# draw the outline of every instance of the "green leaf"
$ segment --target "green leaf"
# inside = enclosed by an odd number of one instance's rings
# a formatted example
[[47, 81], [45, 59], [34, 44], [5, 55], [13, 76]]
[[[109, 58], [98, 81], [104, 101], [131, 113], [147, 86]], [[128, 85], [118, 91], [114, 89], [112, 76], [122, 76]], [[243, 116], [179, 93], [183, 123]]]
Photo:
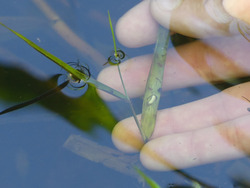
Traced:
[[169, 30], [164, 28], [161, 26], [159, 26], [157, 41], [155, 47], [153, 62], [151, 66], [150, 72], [148, 77], [144, 96], [143, 103], [142, 111], [141, 124], [142, 133], [146, 141], [150, 138], [154, 130], [155, 126], [156, 119], [159, 102], [161, 94], [162, 83], [164, 71], [166, 57], [168, 45], [169, 45], [170, 34]]
[[2, 23], [0, 21], [0, 25], [1, 25], [12, 32], [17, 36], [23, 40], [37, 51], [45, 56], [49, 59], [51, 60], [63, 68], [67, 71], [74, 75], [76, 77], [80, 79], [86, 80], [86, 75], [85, 75], [73, 68], [71, 66], [64, 62], [63, 61], [52, 54], [40, 47], [30, 40], [25, 37], [19, 33], [11, 29]]
[[[143, 138], [144, 141], [145, 139], [145, 138], [141, 129], [141, 127], [137, 117], [132, 103], [127, 93], [126, 89], [122, 76], [120, 69], [119, 64], [118, 62], [116, 65], [117, 66], [120, 78], [120, 80], [121, 80], [125, 95], [127, 101], [130, 107], [130, 109], [132, 113], [133, 117], [140, 132]], [[110, 27], [112, 34], [114, 46], [114, 53], [115, 59], [119, 60], [120, 63], [120, 61], [121, 60], [118, 54], [117, 53], [115, 37], [112, 25], [112, 23], [109, 11], [108, 10], [108, 15], [109, 19]], [[108, 61], [110, 65], [111, 64], [113, 63]], [[124, 51], [123, 53], [125, 54]], [[124, 56], [125, 58], [125, 55]]]
[[117, 97], [122, 99], [126, 98], [123, 94], [118, 91], [117, 91], [110, 87], [103, 84], [90, 77], [75, 69], [68, 64], [63, 61], [47, 51], [40, 47], [30, 40], [25, 37], [19, 33], [13, 30], [2, 23], [0, 21], [0, 25], [1, 25], [10, 31], [23, 40], [29, 45], [37, 51], [52, 61], [57, 64], [68, 72], [72, 74], [74, 77], [84, 81], [85, 82], [91, 84], [97, 88]]
[[[103, 101], [98, 95], [94, 87], [89, 87], [85, 94], [78, 98], [73, 98], [66, 96], [60, 92], [48, 97], [44, 100], [39, 101], [39, 104], [43, 107], [59, 115], [76, 127], [82, 130], [86, 131], [90, 130], [96, 126], [101, 126], [107, 130], [111, 132], [117, 121], [115, 119], [109, 109]], [[42, 81], [32, 76], [28, 73], [20, 69], [10, 67], [0, 66], [0, 86], [0, 99], [6, 101], [14, 103], [19, 103], [31, 99], [52, 88], [56, 87], [57, 83], [57, 77], [55, 76], [48, 80]], [[27, 119], [31, 120], [35, 118], [28, 114], [27, 115]], [[0, 111], [4, 109], [1, 108]], [[9, 114], [5, 114], [4, 116]]]
[[112, 34], [113, 41], [114, 47], [114, 51], [115, 53], [114, 54], [116, 58], [117, 56], [117, 51], [115, 37], [114, 33], [111, 19], [109, 11], [108, 10], [108, 15], [110, 27]]
[[151, 188], [160, 188], [160, 185], [155, 182], [154, 180], [149, 177], [139, 169], [136, 167], [135, 168], [135, 169], [138, 173], [147, 183]]

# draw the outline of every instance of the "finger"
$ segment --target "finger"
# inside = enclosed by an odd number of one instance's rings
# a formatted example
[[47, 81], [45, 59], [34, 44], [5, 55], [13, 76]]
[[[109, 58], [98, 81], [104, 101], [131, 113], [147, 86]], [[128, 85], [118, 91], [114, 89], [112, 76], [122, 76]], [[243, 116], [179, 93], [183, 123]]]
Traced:
[[250, 15], [249, 11], [250, 7], [250, 1], [248, 0], [237, 0], [239, 1], [231, 0], [223, 0], [223, 5], [226, 11], [231, 15], [239, 19], [244, 21], [249, 24], [250, 24]]
[[[164, 72], [163, 85], [164, 90], [174, 89], [178, 88], [191, 86], [206, 82], [215, 82], [220, 80], [248, 75], [250, 73], [250, 69], [248, 65], [248, 59], [250, 59], [250, 54], [248, 53], [250, 49], [249, 43], [242, 37], [222, 38], [216, 38], [213, 40], [209, 40], [199, 41], [178, 47], [175, 49], [169, 49], [167, 53], [166, 63], [166, 67]], [[148, 56], [142, 56], [130, 59], [120, 65], [121, 70], [124, 82], [129, 95], [129, 96], [134, 97], [141, 96], [144, 92], [148, 74], [152, 61], [152, 56], [146, 55]], [[122, 86], [116, 66], [111, 66], [101, 71], [97, 79], [113, 88], [123, 92]], [[101, 91], [100, 94], [105, 100], [115, 100], [115, 98]], [[241, 47], [239, 51], [239, 46]]]
[[[221, 0], [206, 1], [188, 0], [153, 0], [151, 4], [151, 11], [154, 18], [161, 24], [166, 27], [170, 28], [171, 30], [184, 35], [193, 37], [198, 38], [202, 38], [210, 36], [227, 35], [229, 34], [229, 25], [233, 19], [223, 8]], [[175, 5], [169, 6], [170, 3], [174, 3]]]
[[233, 159], [245, 156], [250, 154], [250, 129], [249, 125], [250, 121], [250, 116], [248, 115], [216, 126], [189, 132], [165, 136], [151, 141], [144, 146], [141, 151], [141, 160], [144, 165], [148, 168], [152, 170], [169, 170], [178, 169], [204, 164], [225, 160]]
[[[170, 89], [177, 88], [190, 85], [192, 85], [205, 82], [204, 80], [181, 58], [179, 56], [175, 50], [168, 51], [166, 62], [167, 62], [167, 67], [164, 73], [163, 89]], [[145, 55], [147, 56], [142, 56], [130, 59], [120, 65], [120, 67], [125, 86], [126, 86], [127, 92], [130, 97], [138, 97], [144, 93], [148, 74], [149, 72], [152, 61], [152, 55]], [[118, 71], [116, 66], [111, 66], [101, 71], [98, 76], [97, 80], [123, 93], [123, 90]], [[116, 100], [118, 99], [102, 91], [98, 91], [101, 97], [106, 100]], [[175, 81], [178, 80], [178, 83]]]
[[[207, 98], [175, 107], [158, 111], [157, 115], [157, 119], [154, 132], [151, 139], [153, 139], [172, 134], [187, 132], [205, 128], [220, 124], [237, 118], [249, 114], [249, 112], [247, 109], [250, 105], [250, 103], [242, 97], [250, 98], [250, 83], [248, 82], [227, 89], [220, 93]], [[113, 141], [116, 146], [121, 150], [127, 152], [133, 152], [140, 149], [143, 145], [143, 143], [138, 129], [132, 117], [121, 121], [115, 127], [112, 134]], [[140, 119], [140, 115], [138, 118]]]
[[154, 0], [150, 2], [149, 0], [144, 0], [125, 14], [117, 23], [116, 32], [118, 40], [124, 45], [130, 47], [139, 47], [154, 43], [155, 39], [156, 39], [157, 27], [155, 20], [164, 26], [171, 29], [173, 31], [184, 35], [198, 38], [219, 35], [229, 35], [230, 25], [233, 19], [225, 10], [220, 0], [212, 1], [205, 1], [187, 0]]
[[157, 31], [157, 25], [150, 13], [149, 4], [149, 0], [144, 0], [136, 6], [130, 10], [124, 15], [120, 18], [116, 26], [116, 30], [117, 38], [119, 42], [128, 47], [139, 47], [154, 43], [156, 39]]

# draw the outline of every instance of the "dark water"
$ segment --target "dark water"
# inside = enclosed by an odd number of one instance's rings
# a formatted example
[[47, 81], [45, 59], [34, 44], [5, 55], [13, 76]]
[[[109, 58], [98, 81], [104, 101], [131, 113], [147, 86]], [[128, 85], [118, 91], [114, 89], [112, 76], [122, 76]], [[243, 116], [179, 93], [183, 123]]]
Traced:
[[[86, 93], [81, 98], [72, 98], [60, 93], [45, 99], [34, 105], [0, 116], [0, 187], [118, 187], [142, 187], [146, 185], [134, 170], [133, 166], [137, 166], [150, 176], [163, 187], [170, 187], [174, 185], [190, 185], [190, 181], [175, 172], [154, 172], [144, 169], [140, 163], [138, 154], [126, 154], [119, 151], [112, 144], [110, 133], [116, 122], [131, 115], [128, 105], [122, 101], [106, 103], [100, 99], [93, 88], [89, 87]], [[61, 37], [52, 27], [55, 21], [47, 19], [33, 1], [9, 1], [1, 2], [0, 13], [0, 21], [17, 31], [66, 62], [72, 62], [79, 60], [86, 63], [91, 71], [92, 76], [96, 78], [103, 65], [105, 58], [109, 56], [112, 50], [113, 46], [108, 23], [107, 10], [110, 10], [114, 22], [129, 9], [139, 2], [137, 1], [103, 1], [54, 0], [47, 3], [53, 9], [75, 34], [92, 46], [97, 54], [91, 55], [82, 48], [78, 48]], [[61, 68], [45, 58], [4, 28], [0, 28], [0, 108], [2, 110], [12, 105], [34, 97], [57, 85], [54, 75], [62, 72]], [[245, 178], [241, 173], [242, 167], [249, 166], [249, 159], [239, 159], [231, 161], [222, 162], [186, 169], [185, 172], [194, 177], [211, 185], [219, 187], [233, 187], [231, 176], [232, 172], [238, 172], [239, 177]], [[207, 85], [197, 86], [198, 87], [180, 89], [166, 92], [163, 95], [168, 101], [160, 104], [160, 108], [170, 107], [182, 104], [208, 96], [218, 92], [213, 86]], [[123, 48], [130, 57], [153, 52], [153, 46], [143, 48], [137, 49]], [[137, 113], [141, 112], [142, 98], [132, 99]]]

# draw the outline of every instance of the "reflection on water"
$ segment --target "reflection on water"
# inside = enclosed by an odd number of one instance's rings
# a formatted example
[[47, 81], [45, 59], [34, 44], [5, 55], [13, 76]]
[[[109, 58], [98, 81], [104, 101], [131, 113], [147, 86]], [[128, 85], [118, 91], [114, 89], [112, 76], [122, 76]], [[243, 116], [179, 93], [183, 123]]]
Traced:
[[[72, 74], [67, 72], [68, 71], [63, 70], [64, 73], [60, 76], [58, 80], [58, 84], [60, 84], [68, 80], [69, 82], [69, 83], [66, 88], [62, 91], [65, 95], [76, 98], [77, 97], [83, 96], [85, 92], [86, 92], [88, 88], [88, 84], [81, 79], [75, 78]], [[69, 62], [68, 64], [78, 71], [83, 73], [86, 76], [87, 81], [91, 76], [90, 69], [89, 71], [88, 65], [83, 65], [79, 61], [75, 62]]]
[[69, 80], [65, 81], [61, 84], [52, 89], [51, 89], [40, 95], [34, 98], [27, 101], [25, 101], [23, 102], [10, 107], [2, 111], [0, 111], [0, 115], [1, 115], [20, 109], [35, 103], [46, 98], [47, 97], [48, 97], [60, 91], [64, 88], [69, 84]]
[[143, 182], [138, 173], [137, 174], [134, 168], [135, 166], [138, 168], [142, 168], [140, 163], [139, 162], [138, 156], [134, 155], [135, 156], [128, 156], [121, 152], [99, 144], [92, 141], [86, 139], [78, 135], [70, 135], [68, 139], [65, 142], [63, 146], [72, 152], [96, 163], [100, 163], [105, 166], [121, 173], [132, 177], [135, 178], [141, 183]]
[[[88, 130], [92, 129], [94, 125], [101, 125], [110, 131], [116, 122], [110, 112], [106, 106], [97, 94], [95, 88], [89, 87], [86, 93], [82, 97], [73, 99], [62, 94], [63, 93], [58, 93], [54, 94], [54, 90], [63, 89], [56, 87], [58, 75], [54, 76], [49, 80], [44, 82], [37, 79], [31, 76], [27, 73], [22, 70], [14, 68], [6, 67], [0, 67], [1, 73], [0, 77], [1, 79], [1, 93], [0, 97], [7, 101], [17, 101], [20, 103], [24, 101], [33, 102], [29, 100], [34, 98], [35, 101], [39, 101], [42, 106], [61, 115], [63, 117], [77, 127], [83, 130]], [[44, 95], [49, 95], [52, 91], [53, 95], [48, 98], [40, 101], [41, 95], [45, 91]], [[65, 82], [60, 86], [64, 87], [68, 84]], [[100, 113], [95, 113], [97, 109]], [[8, 79], [8, 82], [4, 81]]]
[[[138, 176], [132, 168], [131, 161], [138, 166], [140, 166], [138, 155], [129, 155], [114, 149], [110, 137], [105, 131], [111, 132], [117, 121], [114, 115], [120, 120], [130, 114], [127, 108], [123, 102], [115, 102], [105, 103], [97, 94], [94, 87], [89, 87], [83, 96], [76, 98], [71, 98], [60, 92], [39, 102], [39, 104], [53, 116], [53, 120], [43, 121], [47, 116], [36, 116], [37, 112], [32, 110], [25, 118], [38, 117], [32, 122], [19, 120], [20, 116], [16, 116], [20, 111], [4, 114], [0, 119], [1, 141], [0, 145], [3, 151], [3, 160], [0, 175], [8, 174], [8, 181], [1, 180], [0, 186], [5, 188], [8, 182], [23, 182], [24, 187], [33, 187], [42, 181], [45, 187], [73, 187], [80, 187], [84, 184], [94, 187], [106, 185], [110, 187], [116, 187], [120, 185], [140, 187]], [[243, 97], [250, 99], [248, 86], [250, 69], [248, 65], [249, 55], [249, 26], [239, 23], [238, 28], [241, 36], [227, 37], [216, 37], [205, 39], [189, 38], [175, 34], [172, 38], [177, 37], [173, 40], [174, 48], [169, 52], [170, 60], [167, 65], [167, 86], [160, 105], [162, 109], [172, 106], [178, 113], [172, 122], [176, 136], [183, 129], [189, 132], [198, 127], [197, 130], [222, 125], [226, 128], [237, 122], [242, 123], [238, 132], [240, 140], [249, 140], [248, 129], [242, 122], [249, 122], [247, 118], [249, 103]], [[45, 48], [58, 54], [68, 61], [79, 58], [85, 60], [95, 78], [105, 62], [107, 46], [112, 48], [109, 27], [102, 15], [106, 15], [107, 10], [116, 7], [112, 15], [116, 15], [115, 21], [121, 16], [121, 12], [125, 12], [137, 2], [128, 1], [129, 5], [122, 3], [124, 7], [120, 6], [121, 2], [108, 1], [96, 7], [96, 1], [66, 1], [54, 0], [41, 5], [42, 1], [35, 0], [28, 6], [33, 8], [28, 12], [24, 5], [14, 4], [10, 2], [5, 2], [6, 7], [13, 7], [13, 12], [8, 8], [8, 15], [5, 10], [0, 10], [6, 14], [0, 21], [16, 23], [16, 28], [19, 32], [39, 41]], [[18, 103], [37, 96], [46, 91], [57, 86], [57, 80], [52, 76], [61, 72], [51, 63], [45, 63], [37, 53], [32, 54], [32, 49], [24, 49], [21, 43], [16, 43], [5, 36], [0, 42], [0, 47], [5, 49], [32, 66], [37, 67], [51, 79], [41, 81], [26, 70], [5, 66], [0, 66], [0, 100], [11, 103]], [[248, 185], [247, 178], [239, 170], [242, 166], [241, 159], [235, 161], [221, 162], [215, 163], [205, 166], [190, 168], [184, 171], [200, 180], [218, 186], [232, 186], [231, 176], [235, 184], [240, 184]], [[217, 128], [215, 133], [220, 133], [220, 139], [224, 141], [224, 150], [210, 162], [218, 161], [226, 155], [226, 149], [233, 149], [242, 156], [249, 152], [248, 142], [241, 142], [235, 137], [230, 137], [235, 131], [226, 129]], [[162, 185], [173, 184], [186, 185], [186, 179], [181, 179], [178, 172], [149, 172], [150, 176]], [[198, 143], [205, 142], [207, 148], [201, 152], [200, 156], [209, 156], [220, 142], [210, 142], [218, 138], [207, 134]], [[179, 157], [178, 146], [166, 149], [169, 154]], [[48, 28], [54, 28], [42, 36], [39, 26], [41, 28], [40, 20]], [[214, 94], [214, 85], [219, 91], [229, 88], [217, 95], [200, 100], [198, 100], [208, 96], [209, 91]], [[244, 158], [244, 172], [249, 171], [249, 160]], [[136, 109], [141, 109], [141, 97], [133, 100], [137, 104]], [[70, 152], [61, 149], [64, 142], [64, 147], [81, 156], [78, 158]], [[78, 18], [78, 28], [73, 26], [76, 21], [69, 18]], [[151, 54], [151, 47], [142, 49], [142, 55], [149, 49]], [[1, 59], [8, 59], [5, 53], [1, 53]], [[72, 15], [66, 16], [63, 11], [68, 12], [72, 11]], [[130, 50], [130, 57], [137, 56]], [[237, 171], [236, 175], [229, 174], [229, 172]], [[195, 158], [199, 166], [199, 156]], [[91, 135], [90, 141], [84, 138]], [[94, 131], [100, 130], [100, 136]], [[77, 85], [78, 80], [72, 79]], [[76, 55], [76, 49], [81, 53]], [[34, 21], [33, 17], [40, 17]], [[11, 36], [0, 29], [7, 36]], [[113, 171], [120, 171], [122, 175]], [[17, 19], [21, 14], [22, 19]], [[37, 174], [35, 179], [32, 174]], [[172, 134], [167, 131], [166, 135]], [[31, 178], [34, 182], [30, 183]]]

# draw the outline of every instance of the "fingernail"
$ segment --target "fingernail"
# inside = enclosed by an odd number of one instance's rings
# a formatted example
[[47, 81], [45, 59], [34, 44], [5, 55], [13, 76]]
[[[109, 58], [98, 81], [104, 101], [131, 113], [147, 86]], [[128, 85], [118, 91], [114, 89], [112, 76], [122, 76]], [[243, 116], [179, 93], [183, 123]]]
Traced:
[[158, 6], [163, 8], [164, 10], [171, 11], [175, 9], [181, 4], [183, 0], [155, 0], [155, 1], [158, 5]]
[[221, 23], [227, 23], [231, 22], [233, 18], [227, 13], [222, 4], [222, 1], [220, 0], [204, 0], [204, 6], [206, 10], [206, 11], [212, 19], [213, 18], [216, 22]]
[[233, 0], [223, 0], [223, 5], [225, 9], [231, 16], [236, 17], [236, 18], [244, 21], [249, 24], [250, 24], [250, 18], [249, 13], [248, 15], [250, 5], [249, 0], [239, 0], [237, 1]]

